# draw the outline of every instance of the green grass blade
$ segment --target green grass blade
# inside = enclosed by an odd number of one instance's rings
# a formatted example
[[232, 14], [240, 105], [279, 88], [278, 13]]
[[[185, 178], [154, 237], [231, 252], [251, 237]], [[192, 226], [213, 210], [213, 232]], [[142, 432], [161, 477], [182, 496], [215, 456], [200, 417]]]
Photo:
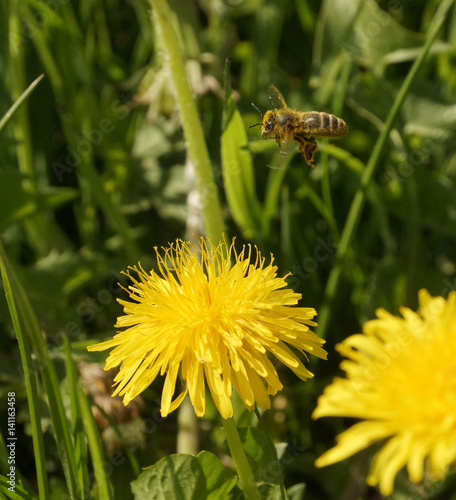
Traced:
[[8, 489], [10, 486], [8, 483], [8, 478], [3, 475], [0, 475], [0, 499], [3, 500], [3, 498], [8, 498], [12, 500], [36, 500], [38, 497], [32, 494], [25, 490], [21, 484], [16, 483], [14, 492]]
[[332, 303], [337, 294], [345, 258], [348, 252], [360, 220], [367, 196], [367, 189], [380, 163], [380, 156], [387, 141], [391, 130], [406, 96], [419, 70], [426, 58], [432, 45], [435, 40], [444, 21], [446, 14], [455, 0], [444, 0], [438, 9], [431, 24], [426, 42], [419, 56], [414, 63], [397, 95], [386, 121], [383, 129], [374, 147], [361, 180], [361, 185], [357, 191], [350, 208], [337, 251], [337, 263], [330, 273], [325, 291], [325, 300], [319, 312], [319, 321], [318, 334], [324, 339], [329, 324]]
[[14, 114], [20, 107], [34, 90], [42, 79], [46, 75], [42, 74], [37, 78], [36, 78], [14, 103], [0, 120], [0, 133], [2, 130], [12, 117]]
[[[74, 448], [68, 422], [60, 393], [59, 381], [51, 358], [36, 317], [24, 290], [9, 263], [2, 245], [0, 245], [0, 263], [5, 286], [9, 286], [7, 295], [9, 303], [14, 303], [12, 310], [12, 318], [16, 328], [16, 334], [27, 347], [25, 338], [28, 337], [37, 360], [35, 370], [41, 377], [42, 383], [47, 396], [48, 406], [57, 447], [67, 482], [70, 498], [79, 498], [76, 482], [77, 472]], [[36, 465], [45, 466], [39, 464], [41, 455]]]
[[90, 494], [90, 486], [88, 466], [88, 458], [82, 411], [79, 403], [78, 386], [78, 377], [76, 368], [71, 355], [71, 347], [67, 338], [63, 336], [63, 342], [65, 354], [65, 363], [70, 401], [71, 418], [73, 427], [73, 432], [75, 445], [76, 463], [78, 471], [77, 478], [81, 495], [81, 500], [89, 498]]
[[97, 495], [100, 500], [111, 500], [112, 496], [111, 492], [111, 488], [107, 480], [104, 466], [105, 460], [100, 433], [91, 411], [90, 405], [85, 394], [82, 389], [78, 386], [77, 389], [79, 404], [84, 424], [85, 432], [89, 448], [92, 461], [97, 488]]
[[12, 320], [18, 341], [21, 358], [24, 374], [33, 440], [33, 444], [36, 468], [39, 498], [44, 500], [48, 498], [49, 492], [48, 481], [46, 471], [46, 466], [44, 444], [43, 436], [41, 428], [41, 420], [39, 412], [40, 404], [37, 388], [37, 372], [34, 370], [32, 362], [32, 351], [30, 345], [29, 339], [23, 330], [16, 305], [16, 296], [10, 283], [7, 268], [8, 265], [5, 258], [2, 245], [0, 243], [0, 267], [6, 296]]
[[250, 239], [256, 234], [259, 208], [255, 192], [253, 166], [250, 152], [246, 149], [248, 142], [242, 118], [235, 104], [232, 93], [226, 99], [224, 127], [221, 139], [221, 152], [222, 168], [225, 191], [233, 218], [241, 230], [245, 238]]
[[[5, 478], [10, 471], [10, 465], [8, 462], [9, 455], [9, 451], [7, 447], [2, 434], [0, 432], [0, 469]], [[34, 498], [38, 498], [28, 480], [21, 472], [16, 465], [16, 486], [20, 485], [22, 491], [27, 491]], [[1, 486], [0, 489], [1, 492]]]

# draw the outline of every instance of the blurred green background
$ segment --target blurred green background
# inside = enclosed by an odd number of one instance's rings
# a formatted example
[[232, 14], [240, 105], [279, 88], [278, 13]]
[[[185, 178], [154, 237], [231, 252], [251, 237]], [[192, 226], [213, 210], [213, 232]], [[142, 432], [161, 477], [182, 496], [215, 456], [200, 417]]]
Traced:
[[[168, 2], [179, 27], [182, 52], [203, 126], [226, 221], [228, 237], [236, 236], [238, 249], [244, 243], [256, 244], [266, 257], [272, 251], [281, 276], [291, 272], [290, 285], [304, 296], [300, 304], [318, 309], [324, 304], [331, 310], [324, 333], [330, 360], [311, 364], [316, 378], [304, 384], [286, 369], [279, 369], [284, 388], [265, 417], [274, 440], [291, 443], [290, 459], [285, 465], [285, 486], [306, 482], [306, 499], [380, 498], [363, 484], [370, 452], [324, 470], [315, 470], [313, 460], [333, 443], [335, 435], [350, 423], [335, 419], [313, 422], [310, 417], [319, 394], [339, 371], [340, 356], [334, 350], [335, 344], [361, 328], [379, 306], [397, 314], [400, 306], [417, 307], [417, 291], [424, 286], [433, 295], [445, 295], [456, 288], [456, 69], [456, 10], [451, 8], [439, 36], [406, 97], [382, 154], [354, 238], [342, 262], [336, 260], [338, 243], [367, 162], [402, 83], [425, 42], [439, 0], [328, 0], [316, 3], [299, 0], [172, 0]], [[116, 299], [125, 295], [116, 282], [126, 283], [119, 271], [140, 261], [145, 269], [154, 266], [154, 249], [198, 230], [200, 217], [188, 200], [190, 188], [186, 148], [165, 55], [155, 33], [149, 3], [141, 0], [92, 2], [88, 0], [0, 0], [0, 118], [42, 72], [45, 77], [0, 133], [0, 237], [31, 301], [65, 384], [60, 335], [67, 335], [77, 360], [94, 361], [85, 351], [86, 344], [114, 335], [113, 323], [122, 310]], [[284, 157], [273, 140], [261, 140], [259, 128], [246, 128], [260, 120], [252, 102], [263, 112], [271, 108], [266, 87], [272, 82], [281, 89], [290, 107], [334, 113], [347, 121], [349, 135], [329, 145], [320, 140], [314, 169], [309, 168], [292, 143]], [[254, 188], [249, 195], [250, 213], [235, 213], [225, 193], [221, 148], [227, 78], [249, 139], [237, 147], [254, 174]], [[22, 449], [18, 466], [33, 485], [34, 465], [19, 353], [5, 300], [0, 301], [0, 362], [1, 398], [10, 390], [17, 391]], [[176, 415], [172, 415], [147, 437], [146, 447], [136, 452], [143, 467], [175, 451]], [[200, 448], [224, 455], [217, 416], [211, 413], [200, 423]], [[133, 473], [124, 462], [111, 468], [116, 498], [128, 498]], [[55, 499], [64, 483], [55, 445], [47, 447], [47, 466], [52, 477]], [[162, 382], [158, 379], [144, 395], [146, 416], [156, 410]], [[329, 273], [337, 264], [341, 269], [340, 285], [332, 301], [325, 292]], [[240, 409], [237, 418], [243, 424], [252, 418]], [[408, 493], [420, 499], [421, 489]], [[3, 405], [0, 414], [2, 428], [5, 421]]]

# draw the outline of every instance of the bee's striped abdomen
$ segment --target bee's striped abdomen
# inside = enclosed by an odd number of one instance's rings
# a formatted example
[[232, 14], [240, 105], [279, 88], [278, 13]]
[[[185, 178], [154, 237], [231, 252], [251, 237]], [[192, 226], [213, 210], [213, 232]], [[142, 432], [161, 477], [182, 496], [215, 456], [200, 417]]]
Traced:
[[334, 115], [323, 112], [317, 112], [313, 111], [304, 113], [303, 124], [306, 134], [317, 137], [338, 137], [347, 133], [348, 129], [344, 121]]

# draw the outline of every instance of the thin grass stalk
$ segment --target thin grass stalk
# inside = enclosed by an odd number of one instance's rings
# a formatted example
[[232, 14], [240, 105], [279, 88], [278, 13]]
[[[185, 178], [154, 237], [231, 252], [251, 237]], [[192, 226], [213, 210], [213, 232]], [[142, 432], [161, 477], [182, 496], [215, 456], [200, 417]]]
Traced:
[[44, 77], [46, 75], [42, 74], [34, 80], [8, 110], [0, 120], [0, 133], [2, 130], [20, 107], [34, 90], [39, 83]]
[[203, 206], [203, 216], [207, 235], [215, 244], [221, 240], [224, 229], [224, 224], [216, 185], [214, 180], [211, 163], [209, 156], [197, 110], [189, 85], [183, 59], [176, 32], [172, 22], [171, 13], [166, 0], [150, 0], [154, 13], [158, 31], [163, 43], [176, 93], [177, 100], [180, 110], [184, 134], [188, 144], [188, 153], [195, 170], [196, 184]]
[[331, 315], [331, 308], [339, 288], [342, 272], [344, 265], [344, 260], [347, 256], [357, 228], [359, 224], [367, 196], [367, 189], [380, 163], [380, 157], [405, 98], [419, 70], [426, 58], [432, 45], [435, 40], [444, 21], [446, 15], [454, 0], [444, 0], [438, 8], [430, 27], [426, 42], [418, 57], [415, 61], [397, 95], [386, 121], [383, 129], [374, 147], [361, 180], [361, 184], [356, 193], [352, 202], [336, 253], [336, 264], [330, 273], [325, 291], [324, 302], [320, 309], [318, 333], [320, 337], [325, 338]]

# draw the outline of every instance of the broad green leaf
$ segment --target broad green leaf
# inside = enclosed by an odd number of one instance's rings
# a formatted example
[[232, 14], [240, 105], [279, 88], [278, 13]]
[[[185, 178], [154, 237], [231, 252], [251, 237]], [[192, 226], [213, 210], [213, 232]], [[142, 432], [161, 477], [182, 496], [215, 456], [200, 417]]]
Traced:
[[264, 483], [259, 486], [259, 492], [262, 500], [284, 500], [281, 492], [280, 486], [277, 484]]
[[443, 143], [446, 138], [455, 136], [456, 126], [456, 106], [451, 98], [447, 98], [443, 95], [439, 86], [435, 84], [424, 85], [415, 85], [413, 90], [407, 97], [404, 103], [403, 112], [405, 124], [404, 131], [408, 134], [415, 133], [424, 137], [428, 143], [434, 143], [434, 146]]
[[247, 455], [257, 482], [263, 482], [273, 484], [278, 484], [282, 473], [280, 462], [269, 445], [267, 438], [259, 428], [251, 427], [246, 428], [239, 428], [239, 433], [244, 446], [245, 451]]
[[358, 75], [352, 79], [348, 88], [348, 94], [352, 99], [353, 105], [358, 114], [362, 114], [368, 117], [368, 119], [378, 126], [378, 124], [385, 120], [390, 108], [391, 103], [397, 93], [397, 87], [395, 87], [388, 81], [376, 79], [369, 71]]
[[[395, 53], [399, 50], [411, 49], [421, 46], [424, 42], [423, 36], [406, 29], [397, 22], [393, 16], [394, 11], [382, 10], [374, 0], [326, 0], [322, 9], [314, 47], [314, 65], [316, 70], [322, 70], [327, 62], [333, 63], [338, 54], [342, 52], [346, 60], [351, 59], [363, 66], [368, 67], [378, 74], [382, 72], [384, 67], [391, 59], [390, 54]], [[326, 67], [325, 72], [319, 71], [321, 77], [328, 73], [330, 65]], [[408, 53], [405, 57], [410, 57]]]
[[[401, 113], [404, 121], [404, 131], [407, 135], [412, 134], [420, 135], [436, 145], [443, 142], [447, 137], [454, 136], [456, 125], [456, 107], [449, 99], [444, 97], [436, 84], [422, 85], [414, 86], [405, 99]], [[353, 106], [359, 114], [367, 116], [377, 127], [381, 120], [385, 120], [391, 101], [397, 93], [402, 82], [393, 83], [382, 80], [377, 80], [371, 73], [365, 73], [353, 79], [349, 87], [349, 92]]]
[[132, 484], [132, 490], [135, 500], [167, 500], [171, 498], [182, 500], [193, 500], [206, 499], [221, 500], [230, 498], [230, 491], [236, 486], [236, 477], [224, 467], [216, 457], [208, 452], [202, 452], [196, 457], [184, 454], [167, 456], [145, 470]]
[[229, 493], [237, 485], [237, 479], [235, 475], [223, 465], [215, 455], [206, 451], [202, 451], [197, 456], [207, 482], [207, 500], [216, 500], [224, 498], [229, 498]]

